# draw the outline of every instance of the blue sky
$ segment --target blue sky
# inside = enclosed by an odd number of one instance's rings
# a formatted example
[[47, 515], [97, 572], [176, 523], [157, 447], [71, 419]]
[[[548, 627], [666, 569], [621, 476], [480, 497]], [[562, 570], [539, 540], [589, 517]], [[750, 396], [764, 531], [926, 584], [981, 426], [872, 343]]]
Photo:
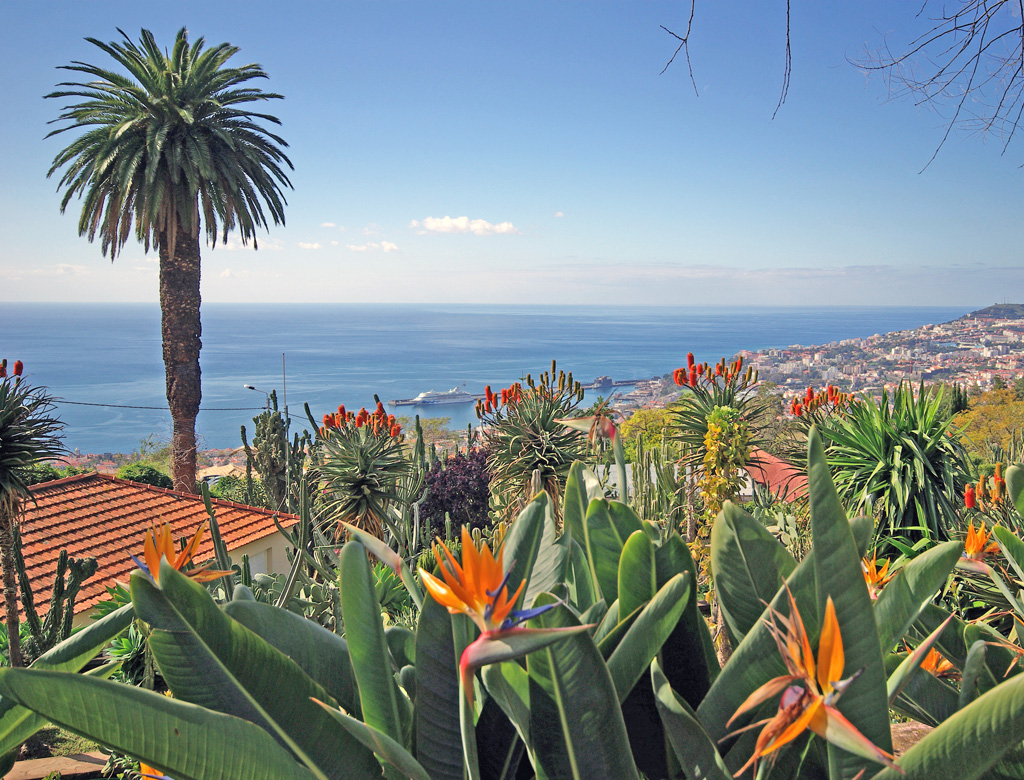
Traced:
[[287, 96], [272, 104], [295, 167], [285, 226], [260, 237], [258, 252], [234, 242], [203, 251], [203, 296], [206, 301], [445, 302], [683, 304], [688, 303], [986, 305], [1024, 291], [1021, 232], [1024, 143], [1003, 155], [1000, 140], [955, 133], [932, 164], [921, 173], [943, 135], [942, 116], [907, 102], [886, 102], [886, 85], [848, 62], [886, 39], [897, 49], [926, 28], [911, 4], [885, 2], [793, 3], [793, 69], [788, 101], [771, 120], [782, 84], [785, 36], [784, 3], [698, 0], [690, 51], [699, 97], [681, 60], [659, 76], [676, 43], [659, 25], [684, 31], [689, 5], [681, 2], [299, 2], [179, 2], [157, 4], [92, 0], [86, 3], [4, 3], [0, 16], [7, 34], [0, 56], [4, 78], [0, 136], [5, 154], [0, 203], [0, 300], [156, 301], [156, 255], [130, 245], [113, 265], [77, 231], [77, 213], [59, 214], [59, 197], [46, 172], [63, 139], [42, 140], [62, 104], [41, 98], [65, 75], [55, 67], [75, 59], [103, 63], [104, 55], [83, 37], [116, 40], [119, 26], [135, 38], [144, 26], [168, 43], [181, 25], [212, 43], [228, 41], [242, 48], [233, 63], [261, 62], [271, 78], [260, 86]]

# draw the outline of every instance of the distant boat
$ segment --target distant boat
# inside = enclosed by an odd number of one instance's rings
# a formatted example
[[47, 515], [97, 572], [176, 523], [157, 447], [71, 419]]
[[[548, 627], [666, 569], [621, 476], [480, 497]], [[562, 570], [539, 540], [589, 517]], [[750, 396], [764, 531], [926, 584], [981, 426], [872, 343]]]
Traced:
[[457, 387], [444, 392], [426, 391], [411, 399], [404, 399], [390, 400], [388, 405], [397, 406], [412, 405], [416, 406], [469, 403], [477, 401], [482, 396], [469, 393]]

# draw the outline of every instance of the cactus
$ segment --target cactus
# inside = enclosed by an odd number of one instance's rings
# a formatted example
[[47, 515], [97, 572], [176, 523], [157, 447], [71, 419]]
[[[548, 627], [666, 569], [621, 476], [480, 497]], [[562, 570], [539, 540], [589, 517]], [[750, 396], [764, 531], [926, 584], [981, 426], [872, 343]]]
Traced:
[[269, 394], [269, 409], [253, 418], [255, 428], [252, 446], [248, 443], [245, 425], [241, 427], [241, 437], [246, 456], [246, 471], [247, 493], [250, 501], [254, 499], [252, 476], [254, 467], [265, 490], [270, 510], [294, 512], [297, 504], [297, 488], [309, 439], [309, 433], [295, 434], [289, 443], [288, 436], [289, 423], [278, 409], [276, 390]]
[[22, 552], [22, 541], [19, 527], [15, 526], [14, 537], [15, 568], [17, 573], [26, 622], [30, 631], [30, 637], [26, 640], [23, 648], [25, 661], [29, 663], [70, 636], [73, 624], [75, 600], [83, 583], [97, 571], [97, 561], [93, 558], [78, 559], [69, 557], [66, 549], [60, 549], [47, 613], [42, 619], [38, 615]]

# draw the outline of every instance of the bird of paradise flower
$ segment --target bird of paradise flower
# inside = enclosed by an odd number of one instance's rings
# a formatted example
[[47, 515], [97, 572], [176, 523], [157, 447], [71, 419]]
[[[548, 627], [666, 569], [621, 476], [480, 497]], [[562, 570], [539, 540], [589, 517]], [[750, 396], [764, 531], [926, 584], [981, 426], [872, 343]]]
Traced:
[[[159, 583], [160, 558], [165, 558], [175, 570], [179, 571], [190, 562], [197, 552], [205, 530], [206, 521], [204, 521], [190, 540], [180, 551], [176, 552], [170, 524], [164, 521], [159, 527], [154, 524], [145, 534], [143, 560], [129, 553], [129, 557], [155, 582]], [[198, 582], [208, 582], [234, 573], [230, 571], [210, 569], [211, 563], [197, 568], [193, 568], [183, 572], [188, 577]]]
[[462, 527], [462, 560], [461, 565], [446, 547], [435, 542], [433, 549], [441, 574], [441, 580], [421, 567], [419, 572], [422, 583], [432, 598], [453, 614], [466, 614], [481, 630], [480, 637], [467, 646], [460, 659], [460, 674], [466, 697], [471, 703], [473, 699], [473, 677], [477, 669], [488, 664], [522, 657], [570, 635], [589, 629], [589, 625], [544, 629], [531, 629], [520, 626], [522, 622], [558, 606], [557, 602], [526, 610], [513, 609], [526, 584], [522, 581], [511, 596], [508, 591], [509, 572], [503, 568], [503, 549], [495, 557], [486, 541], [477, 548], [467, 527]]
[[842, 680], [845, 661], [842, 639], [832, 598], [828, 598], [816, 662], [795, 600], [787, 588], [790, 609], [788, 618], [770, 607], [770, 618], [766, 624], [774, 639], [789, 673], [770, 680], [756, 690], [740, 705], [727, 724], [781, 692], [780, 707], [775, 717], [751, 724], [734, 732], [728, 736], [765, 724], [756, 741], [754, 754], [734, 776], [739, 776], [765, 756], [775, 759], [777, 750], [795, 739], [808, 729], [840, 748], [897, 769], [892, 755], [877, 747], [838, 711], [834, 705], [841, 695], [860, 674], [860, 670]]

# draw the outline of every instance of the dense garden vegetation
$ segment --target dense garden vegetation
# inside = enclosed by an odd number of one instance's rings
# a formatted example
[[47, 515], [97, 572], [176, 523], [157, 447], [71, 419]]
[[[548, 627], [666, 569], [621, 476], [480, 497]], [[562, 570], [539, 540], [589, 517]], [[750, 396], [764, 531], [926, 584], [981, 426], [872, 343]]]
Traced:
[[[154, 776], [177, 778], [415, 778], [419, 780], [565, 778], [944, 778], [1023, 777], [1024, 707], [1020, 628], [1024, 623], [1024, 467], [983, 457], [956, 423], [940, 389], [903, 386], [877, 400], [812, 389], [783, 411], [742, 363], [698, 364], [692, 358], [674, 374], [682, 395], [670, 408], [623, 422], [611, 399], [586, 407], [580, 386], [556, 367], [495, 393], [485, 388], [480, 428], [454, 449], [429, 444], [419, 420], [401, 422], [383, 408], [331, 411], [292, 437], [276, 405], [257, 417], [247, 477], [227, 486], [252, 502], [297, 512], [290, 572], [254, 574], [218, 543], [215, 561], [191, 561], [201, 533], [182, 546], [164, 529], [151, 530], [129, 588], [112, 588], [92, 625], [31, 654], [31, 667], [0, 670], [0, 753], [11, 763], [22, 741], [49, 722], [109, 746]], [[45, 392], [4, 376], [0, 428], [0, 466], [5, 528], [16, 539], [18, 507], [28, 494], [25, 476], [54, 453], [54, 422], [45, 415]], [[748, 495], [746, 475], [770, 449], [807, 475], [806, 486], [792, 494], [761, 488]], [[896, 759], [891, 724], [917, 721], [935, 729]], [[106, 662], [80, 674], [98, 656]]]

